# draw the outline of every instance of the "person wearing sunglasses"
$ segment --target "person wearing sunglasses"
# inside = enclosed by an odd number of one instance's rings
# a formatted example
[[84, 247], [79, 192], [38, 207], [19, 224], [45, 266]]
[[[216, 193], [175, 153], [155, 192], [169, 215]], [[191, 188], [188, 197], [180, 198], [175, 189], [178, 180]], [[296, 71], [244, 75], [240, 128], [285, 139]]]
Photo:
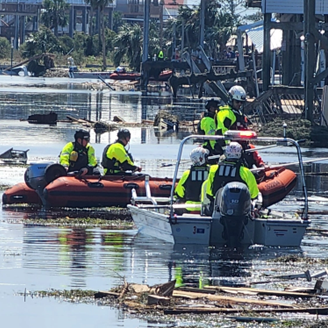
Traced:
[[97, 161], [95, 155], [95, 151], [93, 147], [89, 144], [90, 139], [90, 135], [89, 131], [84, 130], [80, 130], [76, 131], [74, 137], [75, 141], [67, 143], [62, 150], [60, 154], [60, 158], [59, 162], [66, 168], [67, 172], [79, 172], [80, 175], [93, 174], [101, 174], [97, 168]]

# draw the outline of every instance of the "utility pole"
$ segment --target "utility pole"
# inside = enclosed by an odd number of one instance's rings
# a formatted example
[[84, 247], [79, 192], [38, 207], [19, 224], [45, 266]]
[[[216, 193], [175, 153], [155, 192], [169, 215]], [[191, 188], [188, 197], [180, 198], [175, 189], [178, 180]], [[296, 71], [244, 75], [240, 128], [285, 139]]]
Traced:
[[149, 49], [148, 50], [149, 44], [149, 22], [150, 10], [150, 6], [151, 0], [145, 0], [144, 3], [144, 18], [143, 37], [143, 53], [142, 60], [143, 62], [147, 61], [148, 57], [148, 53]]
[[11, 37], [11, 70], [12, 72], [13, 64], [13, 57], [14, 43], [14, 39], [15, 38]]
[[201, 0], [201, 8], [200, 25], [200, 41], [199, 39], [200, 45], [203, 49], [204, 47], [204, 39], [205, 21], [205, 16], [206, 0]]
[[263, 82], [262, 89], [263, 91], [267, 91], [269, 87], [270, 82], [270, 78], [271, 56], [271, 48], [270, 31], [271, 25], [270, 27], [271, 19], [271, 13], [265, 13], [264, 16], [264, 43], [262, 63], [262, 84]]
[[143, 51], [141, 67], [142, 79], [142, 85], [147, 92], [147, 88], [149, 77], [149, 72], [147, 71], [143, 71], [143, 68], [142, 63], [146, 62], [148, 59], [148, 55], [149, 51], [148, 46], [149, 48], [149, 24], [150, 10], [150, 6], [151, 0], [144, 0], [144, 16], [143, 37]]
[[314, 97], [314, 67], [316, 61], [315, 56], [315, 39], [312, 30], [315, 25], [315, 1], [311, 0], [304, 0], [304, 34], [305, 38], [304, 42], [305, 48], [305, 91], [304, 89], [305, 97], [305, 118], [311, 122], [313, 122], [313, 111], [314, 107], [313, 103]]

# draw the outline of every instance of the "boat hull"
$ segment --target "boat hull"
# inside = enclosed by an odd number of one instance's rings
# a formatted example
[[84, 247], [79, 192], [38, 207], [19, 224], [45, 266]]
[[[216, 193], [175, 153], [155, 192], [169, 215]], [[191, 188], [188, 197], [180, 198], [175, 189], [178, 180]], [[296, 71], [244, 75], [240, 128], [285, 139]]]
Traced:
[[[115, 176], [105, 176], [99, 181], [99, 177], [89, 176], [84, 179], [66, 176], [58, 178], [47, 186], [44, 191], [44, 195], [48, 206], [55, 207], [85, 207], [90, 206], [94, 207], [109, 206], [118, 206], [125, 207], [130, 203], [131, 195], [131, 190], [134, 186], [141, 196], [145, 194], [144, 183], [144, 177], [125, 176], [124, 178]], [[293, 189], [296, 184], [296, 174], [288, 169], [279, 171], [277, 170], [271, 170], [266, 172], [266, 179], [258, 185], [263, 198], [263, 206], [267, 207], [280, 201]], [[20, 183], [4, 191], [3, 204], [16, 204], [20, 203], [35, 204], [43, 204], [35, 190], [30, 188], [24, 183]], [[172, 179], [150, 178], [150, 185], [152, 194], [156, 197], [169, 197], [172, 184]]]
[[[175, 220], [169, 220], [169, 213], [159, 213], [159, 209], [154, 210], [142, 208], [132, 205], [127, 205], [130, 211], [134, 222], [138, 229], [139, 233], [147, 235], [175, 244], [187, 244], [217, 246], [225, 246], [227, 242], [223, 237], [224, 228], [220, 221], [220, 215], [210, 217], [202, 216], [195, 214], [184, 214], [181, 216], [175, 216]], [[256, 244], [267, 246], [294, 247], [299, 247], [307, 228], [310, 224], [310, 220], [303, 220], [281, 213], [275, 212], [268, 218], [259, 218], [249, 219], [244, 228], [243, 236], [240, 240], [240, 246], [245, 247]]]
[[[43, 191], [43, 204], [50, 207], [76, 207], [80, 208], [87, 207], [97, 207], [112, 206], [125, 207], [131, 201], [131, 189], [136, 189], [141, 196], [146, 196], [145, 185], [145, 175], [140, 176], [105, 176], [100, 178], [96, 176], [87, 176], [82, 178], [78, 178], [73, 176], [66, 176], [60, 177], [47, 185]], [[42, 204], [42, 201], [35, 190], [31, 189], [24, 183], [20, 183], [5, 191], [3, 198], [3, 204], [16, 204], [20, 203], [37, 204]], [[152, 194], [156, 197], [169, 197], [172, 186], [172, 179], [160, 178], [150, 178], [149, 183]]]
[[190, 244], [209, 245], [210, 241], [210, 235], [212, 218], [197, 217], [199, 219], [191, 218], [186, 214], [175, 221], [176, 220], [171, 221], [168, 214], [152, 212], [145, 209], [141, 209], [132, 205], [127, 205], [130, 211], [134, 222], [140, 233], [154, 237], [173, 244]]

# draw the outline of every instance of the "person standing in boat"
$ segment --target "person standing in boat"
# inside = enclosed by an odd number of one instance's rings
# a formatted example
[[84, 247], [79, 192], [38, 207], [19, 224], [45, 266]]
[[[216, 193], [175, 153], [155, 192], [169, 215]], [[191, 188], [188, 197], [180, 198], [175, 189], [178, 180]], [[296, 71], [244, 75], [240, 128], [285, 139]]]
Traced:
[[[199, 212], [201, 208], [201, 189], [203, 182], [207, 179], [209, 170], [209, 166], [207, 164], [207, 159], [209, 154], [209, 150], [201, 147], [197, 147], [190, 152], [190, 157], [192, 164], [189, 170], [186, 170], [183, 174], [178, 184], [175, 189], [175, 194], [178, 203], [183, 203], [187, 204], [200, 205], [196, 208], [188, 207], [185, 209], [189, 212]], [[177, 213], [181, 214], [186, 211], [177, 211]]]
[[225, 153], [221, 162], [216, 165], [212, 165], [210, 169], [206, 187], [206, 195], [210, 202], [210, 213], [212, 213], [214, 205], [214, 200], [216, 193], [220, 188], [224, 187], [227, 183], [236, 181], [241, 182], [246, 184], [248, 188], [250, 193], [251, 199], [256, 199], [259, 195], [259, 191], [256, 180], [253, 174], [247, 167], [243, 166], [242, 157], [243, 153], [243, 149], [241, 145], [237, 142], [230, 142], [226, 147]]
[[68, 172], [79, 171], [80, 175], [91, 174], [100, 174], [97, 168], [97, 161], [95, 155], [95, 151], [93, 147], [89, 144], [90, 138], [90, 134], [87, 130], [80, 130], [76, 131], [74, 137], [75, 141], [67, 143], [62, 150], [60, 154], [60, 164], [66, 168]]
[[[225, 132], [229, 130], [248, 130], [248, 122], [247, 118], [243, 112], [242, 107], [246, 100], [246, 92], [244, 88], [240, 86], [236, 85], [229, 89], [228, 93], [229, 97], [228, 104], [224, 106], [219, 107], [216, 117], [216, 135], [224, 135]], [[243, 157], [245, 164], [248, 168], [252, 168], [254, 164], [257, 167], [266, 166], [256, 150], [251, 152], [244, 152]], [[223, 154], [225, 146], [226, 145], [224, 140], [218, 140], [216, 144], [215, 148], [217, 152]], [[249, 144], [249, 142], [239, 142], [243, 145], [243, 150], [254, 148], [254, 146]]]
[[129, 142], [131, 138], [131, 132], [127, 129], [120, 129], [117, 134], [118, 139], [112, 144], [107, 145], [103, 151], [102, 162], [102, 166], [104, 167], [104, 171], [105, 175], [112, 175], [126, 173], [126, 171], [141, 172], [142, 168], [134, 165], [132, 157], [125, 148]]
[[[207, 111], [208, 112], [205, 112], [198, 125], [197, 129], [198, 134], [203, 135], [214, 135], [216, 130], [215, 116], [217, 112], [220, 102], [212, 98], [206, 102], [205, 107]], [[203, 143], [202, 147], [208, 150], [209, 152], [209, 156], [220, 154], [216, 151], [215, 147], [216, 145], [216, 140], [208, 140]]]

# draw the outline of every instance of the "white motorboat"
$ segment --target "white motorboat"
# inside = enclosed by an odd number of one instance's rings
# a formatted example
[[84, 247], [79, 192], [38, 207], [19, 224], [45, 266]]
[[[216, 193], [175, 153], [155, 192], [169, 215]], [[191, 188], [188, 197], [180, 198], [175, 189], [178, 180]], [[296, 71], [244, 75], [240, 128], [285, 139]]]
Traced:
[[[132, 204], [128, 205], [134, 222], [138, 229], [139, 233], [149, 235], [171, 243], [179, 244], [226, 245], [233, 247], [255, 245], [296, 247], [300, 246], [303, 237], [310, 222], [308, 218], [308, 199], [305, 181], [301, 150], [298, 141], [288, 138], [257, 137], [255, 132], [249, 131], [227, 131], [224, 136], [206, 136], [192, 135], [183, 139], [180, 145], [174, 175], [170, 198], [155, 198], [151, 196], [150, 188], [146, 188], [146, 197], [138, 197], [136, 191], [132, 189]], [[186, 142], [191, 139], [206, 139], [215, 140], [219, 139], [230, 140], [241, 140], [258, 141], [264, 143], [272, 143], [287, 146], [295, 146], [297, 151], [301, 180], [304, 196], [304, 209], [302, 215], [275, 211], [268, 209], [260, 210], [255, 217], [247, 185], [239, 182], [231, 182], [218, 191], [216, 195], [214, 208], [212, 216], [205, 216], [203, 209], [200, 214], [185, 213], [178, 215], [175, 210], [193, 206], [182, 204], [174, 204], [174, 189], [183, 148]], [[206, 205], [206, 201], [202, 205], [202, 210]]]

